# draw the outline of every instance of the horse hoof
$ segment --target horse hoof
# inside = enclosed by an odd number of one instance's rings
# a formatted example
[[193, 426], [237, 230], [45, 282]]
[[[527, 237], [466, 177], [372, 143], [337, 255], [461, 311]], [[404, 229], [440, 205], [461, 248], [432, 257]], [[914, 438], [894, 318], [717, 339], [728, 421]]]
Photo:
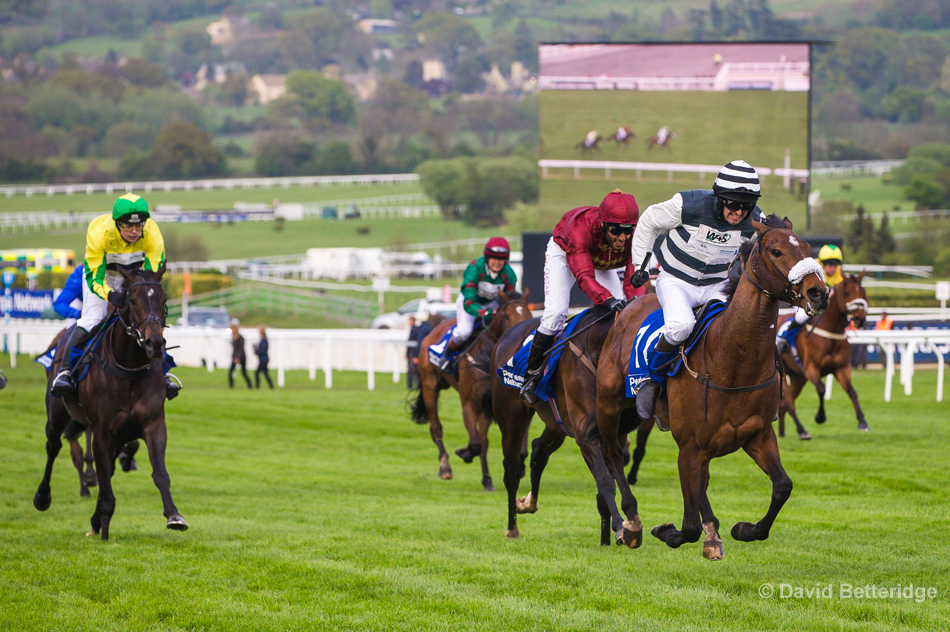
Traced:
[[706, 536], [703, 543], [702, 554], [705, 559], [716, 561], [722, 559], [724, 555], [723, 550], [723, 544], [717, 532], [715, 523], [711, 522], [703, 523], [703, 530]]
[[33, 501], [34, 506], [37, 510], [42, 511], [46, 511], [50, 507], [51, 503], [51, 495], [41, 496], [38, 491], [34, 496]]
[[622, 542], [631, 549], [639, 548], [642, 544], [642, 534], [643, 530], [642, 525], [638, 517], [633, 520], [624, 521], [621, 531]]
[[484, 485], [484, 491], [487, 492], [496, 492], [496, 488], [492, 485], [494, 484], [488, 483], [490, 484]]
[[517, 539], [521, 536], [517, 528], [514, 529], [509, 529], [505, 531], [505, 537], [511, 539]]
[[708, 560], [715, 561], [721, 560], [724, 556], [722, 540], [714, 540], [712, 541], [704, 541], [702, 553], [704, 558]]
[[812, 436], [807, 432], [801, 432], [799, 436], [800, 440], [808, 440], [812, 439]]
[[473, 456], [470, 450], [466, 447], [467, 448], [461, 448], [455, 451], [456, 455], [460, 457], [465, 463], [471, 463], [473, 460]]
[[91, 496], [90, 492], [87, 486], [81, 486], [80, 492], [80, 496], [84, 498], [89, 497]]
[[755, 526], [748, 522], [737, 522], [731, 530], [731, 534], [732, 538], [738, 541], [750, 542], [756, 539], [754, 536]]
[[815, 419], [815, 423], [820, 425], [825, 423], [826, 421], [826, 417], [820, 417], [816, 416]]
[[859, 422], [858, 426], [858, 430], [865, 432], [869, 432], [871, 430], [870, 429], [867, 423], [862, 421], [863, 422]]
[[531, 494], [527, 496], [516, 499], [516, 513], [521, 514], [532, 514], [537, 512], [538, 508], [537, 503]]
[[675, 525], [672, 523], [667, 523], [655, 526], [651, 531], [651, 535], [666, 542], [665, 535], [670, 531], [675, 529]]
[[183, 517], [178, 514], [176, 514], [168, 518], [166, 526], [169, 529], [180, 531], [184, 531], [188, 529], [188, 526]]

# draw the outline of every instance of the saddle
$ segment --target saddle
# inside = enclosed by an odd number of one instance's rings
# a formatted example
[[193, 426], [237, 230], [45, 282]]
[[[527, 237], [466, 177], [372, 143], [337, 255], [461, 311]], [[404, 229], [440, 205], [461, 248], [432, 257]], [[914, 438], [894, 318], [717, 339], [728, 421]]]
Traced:
[[[660, 335], [660, 331], [664, 324], [662, 309], [658, 308], [646, 317], [642, 323], [631, 351], [626, 382], [626, 397], [635, 398], [640, 385], [647, 380], [651, 379], [648, 358]], [[693, 330], [682, 345], [683, 354], [670, 365], [667, 376], [674, 376], [682, 365], [682, 357], [686, 355], [694, 348], [713, 321], [725, 308], [725, 302], [715, 299], [693, 309], [696, 320]]]

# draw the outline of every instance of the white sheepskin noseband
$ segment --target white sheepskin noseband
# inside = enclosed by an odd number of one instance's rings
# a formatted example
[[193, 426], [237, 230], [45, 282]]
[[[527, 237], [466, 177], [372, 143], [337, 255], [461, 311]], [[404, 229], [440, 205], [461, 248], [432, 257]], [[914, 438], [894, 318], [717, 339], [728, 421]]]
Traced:
[[805, 258], [797, 263], [789, 272], [788, 277], [789, 282], [793, 285], [799, 284], [809, 274], [814, 273], [823, 279], [823, 269], [820, 263], [813, 258]]

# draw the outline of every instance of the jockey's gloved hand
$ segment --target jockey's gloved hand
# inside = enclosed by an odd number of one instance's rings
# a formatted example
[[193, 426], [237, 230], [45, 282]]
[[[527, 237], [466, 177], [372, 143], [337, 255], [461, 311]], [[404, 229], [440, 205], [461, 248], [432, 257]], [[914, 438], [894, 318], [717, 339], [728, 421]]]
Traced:
[[613, 297], [611, 297], [605, 300], [604, 305], [615, 312], [619, 312], [623, 310], [627, 303], [624, 299], [620, 299]]
[[108, 302], [118, 308], [122, 307], [124, 305], [126, 296], [124, 292], [117, 290], [112, 290], [108, 293], [107, 298]]
[[486, 307], [484, 307], [478, 310], [478, 315], [482, 320], [488, 321], [494, 313], [494, 311]]
[[650, 278], [649, 271], [645, 269], [642, 269], [636, 272], [635, 272], [631, 279], [631, 283], [633, 287], [638, 288], [644, 285], [648, 282]]

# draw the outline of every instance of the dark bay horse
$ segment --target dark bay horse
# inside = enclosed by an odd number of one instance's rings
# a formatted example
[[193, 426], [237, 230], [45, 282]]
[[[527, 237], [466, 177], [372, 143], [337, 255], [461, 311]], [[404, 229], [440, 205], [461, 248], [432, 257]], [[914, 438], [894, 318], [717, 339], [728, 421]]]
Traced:
[[[501, 432], [508, 506], [508, 523], [504, 537], [518, 538], [517, 514], [537, 512], [541, 477], [550, 457], [569, 436], [574, 438], [597, 484], [597, 505], [601, 520], [601, 545], [609, 545], [614, 542], [636, 548], [642, 543], [642, 527], [637, 516], [635, 501], [623, 507], [627, 519], [621, 516], [615, 504], [613, 484], [605, 462], [601, 437], [594, 419], [596, 368], [601, 356], [601, 349], [613, 322], [613, 313], [597, 307], [585, 315], [564, 348], [553, 378], [553, 394], [548, 401], [539, 400], [533, 407], [522, 400], [518, 389], [505, 385], [496, 370], [508, 361], [538, 325], [539, 319], [534, 319], [517, 325], [504, 334], [496, 346], [492, 356], [491, 387], [494, 416]], [[531, 490], [525, 497], [517, 498], [517, 491], [524, 472], [524, 457], [521, 452], [532, 417], [536, 412], [545, 424], [541, 435], [532, 442], [530, 469]], [[623, 415], [621, 434], [633, 429], [640, 422], [632, 408]], [[619, 453], [627, 436], [615, 436], [613, 440]]]
[[[791, 493], [792, 483], [782, 466], [772, 422], [780, 403], [780, 377], [775, 350], [775, 325], [780, 301], [804, 307], [814, 314], [826, 308], [829, 295], [819, 265], [809, 258], [809, 245], [792, 231], [791, 222], [772, 216], [764, 223], [752, 221], [757, 235], [744, 262], [731, 300], [685, 359], [686, 365], [667, 382], [667, 395], [657, 402], [657, 416], [668, 422], [679, 449], [678, 466], [684, 504], [682, 531], [670, 523], [654, 527], [651, 534], [675, 548], [686, 542], [696, 542], [704, 532], [703, 555], [708, 559], [721, 559], [723, 555], [718, 523], [707, 496], [710, 460], [743, 449], [772, 480], [771, 504], [764, 518], [757, 523], [739, 522], [732, 529], [732, 537], [740, 541], [766, 540], [775, 519]], [[631, 351], [643, 320], [660, 306], [656, 297], [647, 295], [624, 311], [606, 339], [598, 367], [596, 419], [608, 457], [608, 466], [620, 490], [623, 504], [636, 502], [623, 475], [622, 455], [615, 447], [628, 410], [636, 405], [634, 399], [626, 397], [625, 384]]]
[[476, 457], [480, 458], [482, 469], [482, 483], [485, 491], [495, 491], [487, 462], [488, 430], [492, 420], [488, 376], [488, 366], [492, 350], [499, 337], [512, 326], [532, 317], [525, 295], [515, 292], [508, 294], [501, 292], [499, 298], [501, 305], [487, 327], [472, 335], [475, 339], [460, 356], [458, 362], [458, 378], [430, 363], [428, 356], [429, 345], [438, 343], [457, 319], [449, 319], [439, 324], [420, 344], [418, 359], [420, 389], [411, 406], [411, 417], [416, 424], [429, 424], [430, 435], [439, 452], [439, 477], [445, 480], [452, 479], [452, 470], [443, 441], [443, 431], [438, 412], [439, 391], [452, 387], [458, 391], [461, 400], [463, 421], [469, 436], [469, 444], [455, 452], [468, 464]]
[[[814, 384], [818, 392], [819, 408], [815, 418], [816, 423], [821, 424], [827, 421], [824, 406], [825, 386], [821, 378], [832, 373], [850, 398], [856, 413], [859, 430], [870, 431], [858, 401], [858, 396], [851, 382], [850, 345], [846, 335], [849, 319], [859, 329], [865, 326], [868, 306], [867, 293], [862, 284], [864, 276], [863, 270], [859, 275], [849, 275], [831, 290], [828, 309], [805, 324], [796, 337], [796, 344], [802, 364], [798, 364], [790, 350], [783, 354], [782, 360], [789, 386], [784, 392], [783, 401], [779, 411], [779, 435], [784, 437], [784, 425], [786, 411], [790, 415], [796, 426], [800, 439], [811, 439], [810, 435], [801, 424], [797, 415], [794, 402], [807, 382]], [[783, 316], [778, 321], [779, 327], [791, 316]]]
[[[165, 267], [156, 272], [120, 270], [126, 282], [127, 292], [125, 304], [107, 327], [98, 350], [92, 352], [87, 376], [78, 384], [77, 395], [61, 398], [46, 396], [47, 409], [46, 444], [47, 460], [43, 477], [34, 497], [34, 506], [42, 512], [51, 505], [50, 480], [54, 461], [62, 446], [61, 435], [70, 419], [74, 419], [91, 429], [98, 486], [98, 495], [89, 535], [99, 534], [102, 540], [108, 540], [110, 521], [116, 507], [111, 482], [120, 448], [133, 439], [144, 439], [153, 471], [152, 478], [161, 495], [168, 529], [184, 530], [188, 527], [171, 498], [169, 477], [165, 466], [166, 430], [164, 409], [165, 389], [162, 369], [165, 347], [163, 332], [167, 313], [165, 293], [160, 284]], [[47, 389], [64, 361], [65, 345], [60, 342], [51, 369]]]
[[[97, 485], [96, 471], [93, 465], [92, 442], [92, 431], [78, 423], [66, 426], [63, 436], [69, 444], [71, 460], [78, 474], [80, 485], [80, 497], [90, 497], [89, 488]], [[123, 446], [118, 458], [124, 472], [137, 470], [137, 465], [134, 459], [134, 455], [140, 445], [136, 439]], [[62, 329], [54, 338], [49, 347], [39, 355], [43, 356], [55, 349], [60, 339], [68, 329]], [[56, 398], [52, 405], [60, 408], [64, 406], [61, 398]], [[85, 450], [80, 443], [80, 438], [85, 435]], [[50, 367], [47, 367], [47, 377], [50, 378]], [[65, 414], [61, 409], [54, 414]]]

